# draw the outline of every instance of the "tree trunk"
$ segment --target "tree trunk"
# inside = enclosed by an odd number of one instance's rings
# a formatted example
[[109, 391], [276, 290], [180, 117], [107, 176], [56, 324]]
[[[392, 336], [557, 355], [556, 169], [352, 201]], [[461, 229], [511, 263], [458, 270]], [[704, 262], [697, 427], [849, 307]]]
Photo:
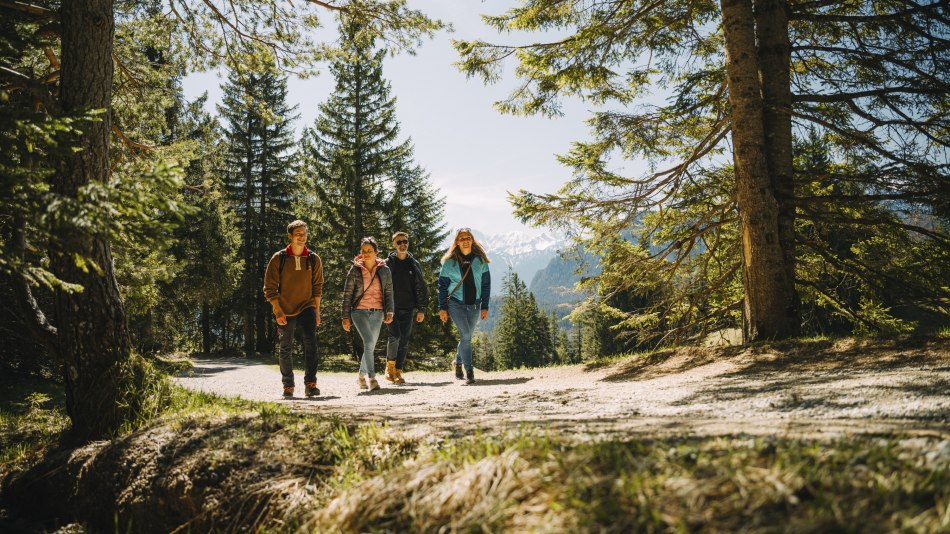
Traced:
[[202, 345], [202, 350], [205, 355], [209, 355], [212, 351], [211, 328], [211, 307], [207, 304], [203, 304], [201, 310]]
[[243, 241], [244, 247], [244, 279], [242, 291], [243, 298], [242, 306], [244, 353], [246, 357], [252, 357], [254, 353], [254, 303], [257, 296], [255, 275], [256, 271], [254, 258], [258, 240], [255, 235], [256, 226], [255, 221], [254, 200], [257, 193], [253, 176], [253, 168], [255, 155], [251, 138], [254, 134], [254, 125], [252, 121], [252, 117], [249, 113], [245, 118], [245, 129], [248, 138], [244, 139], [245, 157], [242, 170], [245, 182], [244, 214], [245, 218]]
[[[786, 0], [753, 0], [755, 12], [764, 106], [763, 115], [767, 161], [775, 198], [778, 203], [778, 224], [779, 240], [784, 256], [785, 277], [794, 285], [796, 260], [795, 253], [795, 212], [792, 121], [791, 114], [792, 100], [791, 85], [791, 49], [789, 38], [788, 4]], [[800, 298], [792, 286], [787, 308], [789, 327], [794, 329], [794, 335], [799, 334], [800, 320]]]
[[769, 161], [766, 150], [763, 103], [752, 0], [721, 0], [725, 42], [727, 78], [732, 118], [732, 134], [742, 247], [742, 268], [745, 293], [744, 312], [745, 316], [744, 341], [764, 340], [794, 336], [798, 329], [797, 317], [788, 310], [794, 307], [794, 284], [785, 265], [785, 254], [779, 234], [779, 207], [769, 172]]
[[[62, 228], [50, 247], [53, 272], [61, 279], [84, 287], [78, 292], [56, 291], [56, 313], [59, 353], [64, 362], [67, 410], [72, 421], [72, 436], [83, 441], [108, 437], [134, 414], [135, 407], [122, 400], [129, 387], [131, 349], [125, 314], [114, 275], [112, 254], [107, 238], [73, 227]], [[107, 182], [109, 175], [110, 112], [112, 94], [114, 17], [112, 0], [64, 0], [61, 9], [62, 43], [61, 100], [63, 111], [68, 114], [90, 109], [104, 109], [101, 120], [85, 124], [79, 141], [81, 150], [62, 158], [52, 183], [55, 192], [69, 198], [77, 198], [80, 188], [93, 181]], [[77, 266], [73, 256], [77, 254], [92, 260], [97, 267], [86, 269]]]

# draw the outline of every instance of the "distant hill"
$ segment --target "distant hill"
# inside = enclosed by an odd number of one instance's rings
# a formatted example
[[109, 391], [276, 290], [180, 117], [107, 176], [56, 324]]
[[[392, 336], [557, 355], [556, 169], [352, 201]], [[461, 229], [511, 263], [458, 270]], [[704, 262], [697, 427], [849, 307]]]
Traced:
[[[574, 258], [566, 259], [559, 254], [551, 259], [546, 266], [535, 274], [528, 287], [535, 297], [539, 305], [549, 313], [553, 311], [560, 320], [571, 312], [578, 303], [586, 297], [576, 289], [576, 284], [584, 277], [596, 274], [596, 260], [590, 255], [582, 252], [579, 260]], [[561, 326], [567, 328], [569, 324], [565, 323]]]

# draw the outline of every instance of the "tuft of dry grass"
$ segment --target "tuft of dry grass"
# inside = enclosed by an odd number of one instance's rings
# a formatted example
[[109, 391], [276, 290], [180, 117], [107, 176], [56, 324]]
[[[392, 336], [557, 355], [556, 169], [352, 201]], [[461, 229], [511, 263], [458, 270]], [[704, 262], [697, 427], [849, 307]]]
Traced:
[[[733, 435], [713, 438], [569, 441], [529, 426], [509, 435], [472, 435], [460, 438], [407, 436], [389, 427], [295, 413], [278, 404], [246, 402], [172, 388], [163, 413], [144, 426], [112, 440], [44, 457], [66, 425], [59, 390], [32, 396], [23, 388], [0, 402], [0, 471], [5, 509], [21, 501], [43, 503], [39, 513], [86, 522], [92, 530], [308, 532], [734, 532], [950, 532], [950, 436], [946, 432], [920, 437], [858, 435], [832, 441]], [[820, 355], [833, 349], [837, 364], [871, 363], [886, 367], [890, 361], [912, 358], [926, 362], [939, 347], [881, 343], [872, 360], [858, 342], [810, 341], [718, 350], [759, 366], [806, 366], [822, 361]], [[628, 373], [649, 373], [654, 366], [691, 366], [706, 361], [714, 348], [661, 351], [629, 365]], [[27, 484], [16, 486], [17, 477], [36, 467]], [[55, 502], [41, 500], [49, 495], [63, 496]]]

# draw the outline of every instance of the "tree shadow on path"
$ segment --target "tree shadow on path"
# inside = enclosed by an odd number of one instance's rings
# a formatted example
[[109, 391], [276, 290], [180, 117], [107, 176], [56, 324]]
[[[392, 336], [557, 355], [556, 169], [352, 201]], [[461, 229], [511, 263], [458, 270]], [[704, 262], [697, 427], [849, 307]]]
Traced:
[[506, 385], [516, 385], [525, 383], [533, 379], [533, 377], [515, 377], [517, 378], [501, 379], [478, 379], [472, 384], [467, 384], [467, 386], [483, 386]]

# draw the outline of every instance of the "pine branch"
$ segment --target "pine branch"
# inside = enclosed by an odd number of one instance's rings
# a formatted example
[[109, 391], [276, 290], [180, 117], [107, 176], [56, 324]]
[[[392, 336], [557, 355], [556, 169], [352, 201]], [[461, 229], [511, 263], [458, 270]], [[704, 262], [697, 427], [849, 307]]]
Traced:
[[58, 101], [56, 101], [46, 85], [31, 78], [17, 71], [4, 66], [0, 66], [0, 79], [8, 83], [7, 88], [20, 88], [25, 90], [36, 100], [50, 113], [54, 115], [59, 115], [61, 111]]
[[850, 102], [856, 99], [878, 96], [886, 96], [894, 94], [909, 94], [920, 95], [941, 96], [946, 94], [950, 88], [893, 87], [847, 93], [825, 94], [794, 94], [792, 97], [793, 102], [822, 103]]
[[43, 7], [13, 0], [0, 0], [0, 8], [6, 8], [24, 14], [31, 16], [34, 20], [43, 21], [55, 19], [59, 16], [57, 12]]

